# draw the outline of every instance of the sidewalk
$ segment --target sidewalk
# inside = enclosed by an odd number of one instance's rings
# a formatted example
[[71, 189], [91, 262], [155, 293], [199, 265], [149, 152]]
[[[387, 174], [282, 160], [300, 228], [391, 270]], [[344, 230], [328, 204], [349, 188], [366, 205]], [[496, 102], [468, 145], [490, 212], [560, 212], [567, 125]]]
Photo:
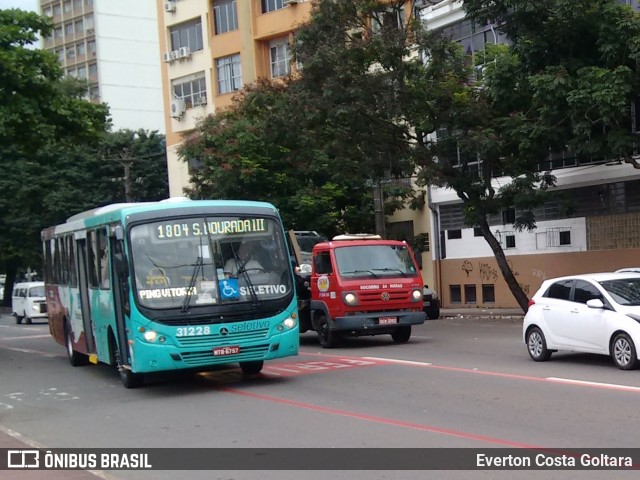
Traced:
[[493, 309], [483, 308], [441, 308], [440, 313], [440, 318], [480, 318], [503, 319], [522, 320], [524, 317], [524, 312], [519, 308], [497, 308]]

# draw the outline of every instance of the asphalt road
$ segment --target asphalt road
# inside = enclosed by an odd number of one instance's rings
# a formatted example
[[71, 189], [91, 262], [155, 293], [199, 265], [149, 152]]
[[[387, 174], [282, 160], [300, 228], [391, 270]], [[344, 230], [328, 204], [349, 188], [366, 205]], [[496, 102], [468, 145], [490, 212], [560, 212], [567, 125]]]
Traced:
[[[247, 379], [236, 369], [186, 376], [167, 375], [153, 377], [143, 389], [124, 390], [113, 368], [103, 365], [73, 368], [68, 363], [64, 348], [52, 341], [46, 324], [15, 325], [11, 317], [0, 317], [0, 441], [0, 448], [28, 445], [44, 448], [268, 448], [498, 448], [559, 449], [637, 447], [640, 443], [640, 371], [624, 372], [615, 368], [609, 358], [582, 354], [554, 354], [550, 363], [531, 362], [521, 340], [521, 320], [453, 318], [428, 322], [416, 328], [408, 344], [395, 345], [388, 336], [348, 339], [341, 347], [329, 350], [320, 348], [313, 333], [302, 334], [300, 356], [266, 364], [263, 374]], [[562, 471], [283, 471], [191, 471], [181, 474], [170, 471], [119, 471], [97, 472], [103, 478], [134, 479], [172, 479], [184, 475], [191, 479], [228, 479], [343, 478], [347, 479], [472, 478], [635, 478], [634, 472]], [[53, 472], [0, 472], [0, 479], [55, 479]]]

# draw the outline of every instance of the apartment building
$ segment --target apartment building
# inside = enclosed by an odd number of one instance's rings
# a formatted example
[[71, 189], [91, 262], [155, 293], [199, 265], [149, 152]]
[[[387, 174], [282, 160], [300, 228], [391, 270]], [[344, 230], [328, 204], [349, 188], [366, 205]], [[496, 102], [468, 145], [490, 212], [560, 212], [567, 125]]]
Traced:
[[185, 136], [195, 128], [199, 119], [229, 106], [233, 97], [244, 85], [253, 83], [260, 78], [277, 78], [287, 76], [292, 68], [290, 45], [296, 24], [303, 22], [309, 17], [311, 3], [307, 0], [157, 0], [157, 13], [159, 21], [163, 96], [164, 100], [170, 194], [175, 197], [183, 194], [183, 188], [189, 184], [190, 169], [198, 167], [194, 160], [182, 161], [176, 153]]
[[56, 54], [67, 75], [88, 80], [90, 85], [87, 95], [91, 101], [108, 103], [114, 129], [140, 129], [165, 131], [161, 69], [156, 2], [151, 0], [40, 0], [40, 13], [53, 19], [54, 27], [51, 36], [41, 39], [41, 47]]
[[[640, 171], [624, 164], [580, 159], [560, 153], [554, 153], [540, 160], [540, 170], [550, 169], [557, 178], [557, 190], [562, 193], [565, 201], [551, 200], [536, 210], [537, 228], [532, 231], [516, 232], [513, 226], [517, 212], [509, 208], [488, 221], [502, 246], [519, 283], [528, 294], [533, 295], [544, 279], [562, 275], [613, 270], [618, 268], [640, 264]], [[428, 216], [431, 229], [429, 252], [434, 265], [433, 283], [445, 307], [518, 307], [503, 278], [491, 250], [479, 231], [464, 224], [461, 202], [454, 192], [447, 189], [431, 187], [426, 194], [431, 208], [412, 217], [405, 212], [394, 217], [394, 221], [414, 222], [418, 227]], [[431, 3], [421, 10], [421, 19], [431, 29], [445, 29], [450, 36], [463, 44], [468, 51], [482, 51], [485, 44], [505, 41], [491, 25], [481, 26], [473, 25], [465, 17], [461, 1], [445, 0]], [[622, 0], [638, 9], [637, 0]], [[494, 180], [497, 187], [508, 179], [498, 179]]]

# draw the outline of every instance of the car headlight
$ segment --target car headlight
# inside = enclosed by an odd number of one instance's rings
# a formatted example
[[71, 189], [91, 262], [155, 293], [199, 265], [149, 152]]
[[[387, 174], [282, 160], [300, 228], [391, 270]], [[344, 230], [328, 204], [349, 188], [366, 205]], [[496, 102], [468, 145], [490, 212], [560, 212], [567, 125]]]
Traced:
[[41, 306], [33, 304], [35, 305], [32, 305], [32, 310], [37, 313], [40, 313], [40, 307]]
[[418, 301], [422, 299], [423, 298], [423, 294], [421, 290], [416, 289], [412, 291], [412, 301]]
[[358, 301], [357, 296], [353, 293], [344, 293], [343, 298], [344, 302], [348, 305], [357, 305]]

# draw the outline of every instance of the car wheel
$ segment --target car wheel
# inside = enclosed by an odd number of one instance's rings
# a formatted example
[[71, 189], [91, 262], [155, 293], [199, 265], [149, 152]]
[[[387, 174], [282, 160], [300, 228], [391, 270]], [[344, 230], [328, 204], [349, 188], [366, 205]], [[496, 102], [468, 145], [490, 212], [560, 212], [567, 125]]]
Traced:
[[17, 315], [15, 317], [16, 324], [21, 324], [22, 322], [22, 317], [21, 317]]
[[534, 361], [540, 362], [549, 360], [552, 352], [548, 350], [545, 337], [541, 330], [537, 327], [533, 327], [527, 334], [527, 346], [529, 354]]
[[393, 332], [391, 334], [392, 339], [397, 343], [405, 343], [409, 340], [412, 332], [410, 324], [409, 326], [403, 326], [399, 327]]
[[65, 333], [66, 347], [68, 358], [72, 366], [82, 366], [88, 364], [88, 356], [82, 353], [78, 352], [73, 349], [73, 344], [70, 326], [69, 328], [68, 323], [65, 327]]
[[28, 324], [32, 324], [32, 319], [28, 317], [25, 318], [25, 323]]
[[262, 370], [264, 365], [264, 361], [251, 361], [249, 362], [244, 362], [240, 363], [240, 367], [243, 373], [244, 374], [249, 375], [258, 374]]
[[623, 370], [632, 370], [638, 368], [638, 361], [635, 346], [628, 334], [624, 333], [620, 333], [613, 339], [611, 350], [611, 355], [617, 367]]
[[325, 315], [321, 315], [318, 319], [318, 325], [317, 332], [320, 345], [324, 348], [331, 348], [335, 346], [336, 342], [337, 333], [331, 330], [330, 330], [328, 321]]
[[427, 310], [426, 313], [429, 320], [434, 320], [439, 318], [440, 316], [440, 308], [438, 307], [434, 307]]

